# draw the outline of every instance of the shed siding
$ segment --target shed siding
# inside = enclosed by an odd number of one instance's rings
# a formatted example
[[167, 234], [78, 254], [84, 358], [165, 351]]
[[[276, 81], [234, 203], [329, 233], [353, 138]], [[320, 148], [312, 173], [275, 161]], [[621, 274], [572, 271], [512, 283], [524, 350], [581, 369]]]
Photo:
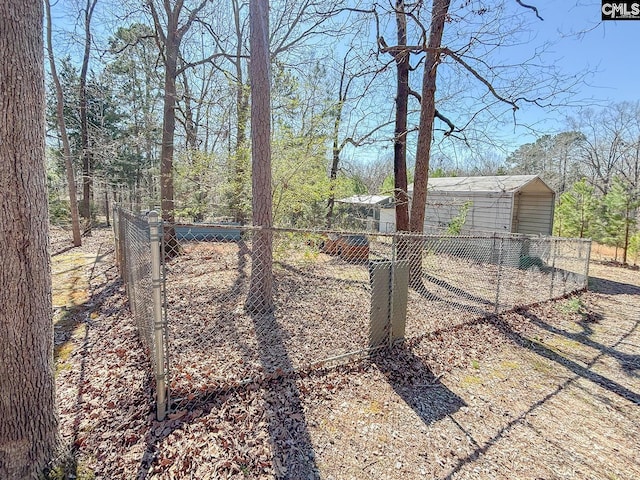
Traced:
[[394, 232], [395, 230], [395, 208], [382, 208], [380, 211], [380, 216], [379, 231], [383, 233]]
[[463, 231], [476, 230], [506, 232], [510, 231], [511, 221], [511, 193], [502, 193], [470, 192], [466, 194], [452, 194], [432, 192], [428, 194], [425, 218], [425, 231], [435, 228], [445, 228], [450, 224], [451, 220], [457, 216], [465, 202], [472, 202], [467, 212], [466, 221], [463, 227]]
[[[509, 232], [540, 235], [550, 235], [552, 230], [554, 199], [554, 193], [541, 179], [534, 175], [515, 176], [435, 178], [429, 180], [424, 227], [426, 232], [447, 228], [460, 211], [465, 202], [471, 202], [462, 231], [474, 231]], [[393, 208], [382, 208], [380, 215], [380, 231], [395, 231], [395, 216]], [[412, 194], [412, 185], [408, 189]]]
[[518, 220], [517, 233], [537, 235], [537, 234], [550, 235], [552, 230], [553, 206], [554, 198], [552, 194], [545, 195], [525, 194], [519, 195], [519, 207], [517, 212]]

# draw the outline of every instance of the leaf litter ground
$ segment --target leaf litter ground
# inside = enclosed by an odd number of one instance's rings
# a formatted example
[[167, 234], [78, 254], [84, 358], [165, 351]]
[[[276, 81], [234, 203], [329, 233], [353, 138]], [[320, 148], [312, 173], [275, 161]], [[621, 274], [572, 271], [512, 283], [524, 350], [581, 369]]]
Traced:
[[[591, 265], [591, 292], [493, 317], [475, 319], [440, 328], [375, 357], [330, 368], [308, 370], [280, 378], [264, 378], [239, 388], [221, 386], [205, 400], [173, 413], [164, 422], [155, 422], [148, 361], [140, 346], [113, 261], [112, 240], [108, 232], [97, 230], [81, 247], [53, 257], [54, 271], [75, 270], [83, 275], [87, 294], [66, 295], [76, 304], [55, 306], [57, 364], [56, 373], [66, 478], [143, 479], [305, 478], [348, 479], [466, 478], [471, 479], [556, 478], [561, 479], [640, 478], [639, 424], [640, 418], [640, 327], [640, 280], [636, 271], [596, 264]], [[56, 269], [57, 256], [78, 253], [69, 268]], [[64, 275], [56, 274], [55, 284], [65, 280]]]

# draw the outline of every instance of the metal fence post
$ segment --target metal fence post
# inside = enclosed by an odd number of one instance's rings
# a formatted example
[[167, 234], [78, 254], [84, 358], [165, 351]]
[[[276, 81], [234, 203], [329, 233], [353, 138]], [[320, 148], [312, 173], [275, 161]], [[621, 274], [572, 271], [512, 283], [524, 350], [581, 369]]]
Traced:
[[557, 239], [551, 238], [552, 261], [552, 266], [550, 284], [550, 293], [549, 298], [552, 299], [554, 298], [555, 277], [556, 271], [555, 264], [556, 266], [557, 244]]
[[[498, 254], [498, 262], [496, 290], [495, 301], [495, 313], [499, 313], [499, 296], [500, 292], [502, 271], [503, 253], [503, 248], [504, 238], [500, 237], [499, 247]], [[495, 236], [494, 238], [494, 246], [495, 244]]]
[[112, 206], [112, 225], [114, 238], [115, 248], [115, 258], [116, 266], [121, 277], [122, 275], [122, 271], [120, 259], [120, 253], [119, 230], [119, 222], [117, 205], [114, 203]]
[[[398, 254], [398, 235], [394, 235], [392, 247], [392, 263], [390, 293], [390, 343], [405, 337], [407, 314], [408, 298], [409, 276], [409, 264], [407, 260]], [[404, 249], [406, 252], [406, 244]]]
[[586, 241], [587, 247], [586, 257], [585, 259], [584, 280], [584, 284], [583, 288], [589, 289], [588, 288], [589, 267], [590, 265], [590, 255], [592, 246], [592, 242], [593, 241], [590, 240]]
[[148, 215], [148, 221], [150, 233], [151, 263], [152, 284], [153, 324], [153, 341], [154, 371], [156, 383], [156, 413], [157, 419], [161, 421], [165, 419], [167, 408], [167, 388], [165, 370], [166, 361], [165, 354], [165, 325], [163, 320], [162, 307], [161, 245], [161, 225], [157, 211], [151, 211]]

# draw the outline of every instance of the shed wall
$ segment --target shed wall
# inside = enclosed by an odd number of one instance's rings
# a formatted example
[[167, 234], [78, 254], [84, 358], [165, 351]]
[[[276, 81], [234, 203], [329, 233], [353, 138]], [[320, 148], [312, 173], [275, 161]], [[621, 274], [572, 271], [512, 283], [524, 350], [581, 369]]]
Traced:
[[466, 202], [471, 202], [466, 217], [466, 221], [462, 229], [464, 231], [475, 230], [505, 232], [509, 232], [511, 225], [511, 212], [512, 194], [507, 192], [503, 193], [471, 192], [465, 194], [455, 193], [438, 193], [432, 192], [428, 194], [425, 218], [425, 231], [434, 228], [446, 228], [455, 217], [459, 214], [461, 209]]
[[384, 208], [380, 210], [380, 215], [379, 232], [386, 233], [395, 232], [395, 208]]
[[524, 234], [537, 235], [550, 235], [552, 232], [552, 225], [554, 202], [554, 198], [553, 194], [535, 194], [523, 193], [518, 196], [518, 207], [515, 211], [514, 220], [516, 227], [515, 232]]

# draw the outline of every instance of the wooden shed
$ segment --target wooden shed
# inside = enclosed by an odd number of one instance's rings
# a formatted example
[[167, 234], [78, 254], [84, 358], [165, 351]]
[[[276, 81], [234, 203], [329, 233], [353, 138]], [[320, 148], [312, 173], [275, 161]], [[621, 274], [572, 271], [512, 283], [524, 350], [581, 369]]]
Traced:
[[[502, 176], [455, 177], [430, 178], [428, 182], [428, 191], [425, 218], [425, 232], [439, 231], [448, 227], [453, 219], [458, 216], [462, 209], [466, 209], [466, 220], [461, 231], [509, 232], [536, 235], [552, 235], [555, 192], [536, 175], [512, 175]], [[380, 224], [395, 225], [395, 210], [391, 208], [383, 208], [380, 212]], [[409, 196], [413, 191], [413, 184], [409, 188]]]

